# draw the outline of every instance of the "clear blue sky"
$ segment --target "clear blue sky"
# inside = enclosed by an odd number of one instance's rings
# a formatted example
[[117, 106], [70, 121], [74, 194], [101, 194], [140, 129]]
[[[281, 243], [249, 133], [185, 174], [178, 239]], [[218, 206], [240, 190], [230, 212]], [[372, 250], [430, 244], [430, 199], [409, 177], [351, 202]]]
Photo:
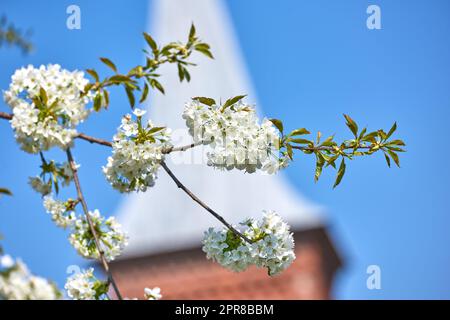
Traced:
[[[312, 182], [313, 158], [301, 157], [288, 170], [289, 177], [310, 199], [327, 206], [331, 233], [348, 264], [339, 275], [335, 290], [336, 298], [450, 298], [450, 232], [450, 214], [448, 208], [450, 171], [446, 163], [450, 153], [445, 145], [449, 136], [447, 127], [450, 114], [450, 3], [446, 1], [349, 1], [287, 1], [233, 0], [228, 3], [252, 78], [265, 113], [273, 117], [285, 119], [285, 128], [303, 126], [342, 138], [348, 135], [341, 113], [347, 113], [363, 125], [368, 124], [372, 129], [387, 128], [396, 120], [399, 126], [398, 134], [407, 142], [408, 153], [402, 155], [402, 169], [388, 169], [381, 155], [348, 164], [346, 177], [339, 188], [331, 190], [333, 176], [326, 172], [318, 185]], [[3, 0], [0, 10], [18, 25], [33, 28], [34, 32], [32, 39], [37, 49], [31, 56], [22, 56], [17, 49], [0, 50], [0, 88], [6, 89], [13, 71], [26, 64], [59, 63], [69, 69], [101, 68], [97, 57], [107, 56], [119, 62], [120, 68], [126, 69], [142, 61], [142, 39], [140, 35], [147, 25], [147, 2], [143, 1], [75, 1], [82, 9], [82, 30], [72, 32], [66, 28], [66, 8], [72, 1], [21, 1]], [[11, 188], [15, 197], [0, 199], [0, 232], [5, 236], [4, 247], [12, 255], [22, 257], [36, 273], [55, 279], [61, 287], [64, 283], [66, 265], [83, 263], [65, 239], [67, 233], [56, 228], [44, 212], [40, 198], [26, 186], [28, 176], [38, 173], [39, 160], [18, 150], [8, 123], [0, 123], [1, 150], [0, 165], [0, 185]], [[78, 142], [76, 159], [82, 164], [81, 177], [89, 205], [107, 213], [113, 211], [121, 197], [107, 185], [100, 169], [109, 151]], [[92, 117], [81, 130], [103, 137], [111, 137], [126, 102], [122, 92], [113, 92], [111, 110], [98, 117]], [[369, 291], [366, 287], [366, 267], [371, 264], [380, 265], [382, 272], [382, 290]], [[366, 28], [366, 9], [369, 4], [378, 4], [382, 11], [382, 30], [371, 31]], [[9, 109], [0, 101], [0, 111]]]

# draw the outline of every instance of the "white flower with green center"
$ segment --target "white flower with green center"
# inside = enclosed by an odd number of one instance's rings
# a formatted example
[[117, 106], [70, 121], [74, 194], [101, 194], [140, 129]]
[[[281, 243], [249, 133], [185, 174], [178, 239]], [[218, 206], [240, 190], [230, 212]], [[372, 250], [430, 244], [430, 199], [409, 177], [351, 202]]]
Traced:
[[202, 142], [210, 146], [211, 150], [207, 154], [208, 165], [221, 169], [231, 170], [236, 169], [252, 173], [259, 169], [267, 173], [272, 174], [287, 166], [288, 162], [287, 156], [281, 154], [278, 147], [280, 139], [280, 135], [271, 121], [264, 119], [260, 125], [254, 106], [239, 102], [226, 108], [221, 107], [214, 104], [210, 105], [203, 104], [198, 100], [193, 100], [186, 104], [183, 115], [190, 133], [195, 142]]
[[13, 118], [10, 122], [15, 132], [16, 140], [24, 151], [31, 153], [47, 150], [55, 146], [65, 149], [71, 145], [74, 138], [77, 134], [76, 126], [88, 117], [90, 111], [85, 107], [92, 99], [91, 93], [83, 94], [84, 88], [89, 82], [84, 76], [84, 72], [76, 71], [70, 72], [57, 65], [50, 65], [37, 68], [30, 66], [17, 70], [12, 77], [9, 89], [4, 92], [4, 101], [12, 108]]
[[265, 213], [261, 221], [256, 221], [252, 219], [248, 219], [240, 223], [246, 227], [243, 233], [251, 242], [250, 244], [229, 230], [223, 229], [217, 232], [212, 228], [205, 232], [203, 240], [203, 250], [206, 254], [208, 259], [212, 259], [226, 268], [236, 272], [244, 271], [253, 264], [259, 267], [263, 267], [268, 269], [268, 273], [272, 276], [278, 274], [287, 268], [295, 259], [293, 234], [289, 231], [289, 227], [275, 212], [271, 211]]
[[117, 133], [114, 137], [112, 156], [108, 157], [108, 164], [102, 168], [107, 179], [113, 187], [121, 192], [145, 191], [150, 187], [154, 186], [160, 164], [164, 157], [163, 150], [171, 146], [170, 141], [170, 131], [163, 127], [155, 127], [150, 120], [144, 126], [142, 122], [142, 116], [145, 112], [139, 109], [135, 109], [134, 114], [137, 115], [137, 121], [132, 120], [131, 115], [126, 115], [123, 119]]

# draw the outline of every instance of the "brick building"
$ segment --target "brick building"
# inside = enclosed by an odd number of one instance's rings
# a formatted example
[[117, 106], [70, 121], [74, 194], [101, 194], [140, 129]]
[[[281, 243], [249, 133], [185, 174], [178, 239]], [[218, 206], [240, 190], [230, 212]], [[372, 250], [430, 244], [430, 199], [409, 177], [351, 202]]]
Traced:
[[[118, 216], [130, 235], [130, 242], [123, 259], [113, 263], [112, 268], [125, 295], [131, 297], [141, 297], [143, 287], [161, 286], [165, 298], [234, 299], [244, 298], [253, 299], [274, 298], [278, 299], [329, 298], [333, 277], [341, 263], [327, 234], [322, 208], [303, 197], [282, 173], [276, 175], [248, 174], [235, 170], [224, 172], [206, 166], [204, 147], [197, 147], [186, 152], [171, 154], [165, 161], [178, 178], [194, 193], [233, 224], [237, 224], [248, 216], [259, 218], [263, 210], [275, 210], [290, 224], [295, 233], [297, 258], [294, 264], [281, 275], [271, 279], [263, 269], [251, 269], [243, 273], [235, 274], [206, 259], [200, 248], [202, 234], [209, 226], [220, 226], [213, 217], [206, 212], [179, 190], [165, 172], [161, 171], [155, 186], [146, 192], [127, 196], [119, 208]], [[185, 103], [195, 96], [205, 96], [223, 100], [241, 94], [248, 94], [247, 102], [253, 103], [257, 101], [239, 46], [225, 2], [218, 0], [155, 0], [150, 10], [149, 31], [159, 43], [165, 43], [186, 38], [191, 22], [195, 23], [199, 37], [210, 44], [215, 60], [210, 60], [198, 55], [192, 56], [192, 62], [199, 64], [191, 69], [191, 82], [180, 84], [176, 71], [170, 66], [164, 66], [160, 71], [164, 76], [165, 95], [152, 95], [148, 115], [156, 125], [166, 125], [174, 130], [173, 145], [184, 145], [192, 142], [181, 116]]]
[[233, 273], [206, 259], [204, 253], [198, 248], [188, 249], [128, 259], [113, 263], [112, 268], [119, 286], [124, 295], [130, 297], [142, 296], [142, 287], [158, 284], [163, 290], [164, 299], [254, 299], [258, 300], [271, 299], [331, 299], [331, 290], [334, 276], [341, 263], [324, 229], [320, 228], [295, 232], [296, 250], [297, 259], [290, 268], [280, 275], [275, 277], [269, 277], [264, 269], [260, 269], [253, 267], [242, 273]]

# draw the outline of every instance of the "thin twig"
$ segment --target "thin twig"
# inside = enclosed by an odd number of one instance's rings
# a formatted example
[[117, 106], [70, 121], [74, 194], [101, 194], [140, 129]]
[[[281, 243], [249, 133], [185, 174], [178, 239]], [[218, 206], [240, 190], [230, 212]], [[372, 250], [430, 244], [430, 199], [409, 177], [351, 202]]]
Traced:
[[11, 115], [13, 114], [9, 114], [4, 112], [0, 112], [0, 118], [3, 119], [7, 120], [11, 120], [13, 116]]
[[82, 192], [76, 166], [70, 148], [66, 150], [67, 156], [73, 175], [74, 182], [76, 187], [78, 198], [82, 205], [89, 227], [94, 239], [99, 255], [102, 264], [104, 269], [108, 276], [108, 280], [112, 285], [115, 292], [119, 300], [122, 300], [122, 296], [114, 279], [111, 271], [107, 261], [104, 255], [104, 252], [101, 246], [98, 236], [97, 232], [91, 219], [85, 199]]
[[186, 187], [180, 181], [167, 166], [165, 162], [161, 161], [161, 165], [168, 174], [176, 184], [178, 188], [182, 189], [190, 198], [196, 202], [215, 217], [218, 220], [223, 224], [231, 231], [236, 235], [240, 237], [244, 240], [251, 244], [252, 242], [251, 240], [236, 229], [224, 219], [221, 215], [216, 212], [203, 202]]
[[192, 143], [184, 146], [176, 147], [170, 147], [164, 150], [163, 149], [163, 153], [168, 154], [174, 152], [182, 152], [194, 147], [199, 146], [203, 144], [203, 141], [197, 141], [199, 142]]
[[112, 143], [109, 141], [89, 136], [83, 133], [79, 133], [76, 137], [77, 138], [87, 141], [91, 143], [94, 143], [110, 147], [112, 147]]
[[[89, 142], [109, 147], [112, 147], [112, 143], [109, 141], [102, 139], [94, 137], [88, 135], [83, 133], [79, 133], [75, 138], [81, 139]], [[202, 141], [194, 143], [192, 143], [184, 146], [176, 147], [170, 147], [166, 149], [162, 150], [164, 154], [168, 154], [174, 152], [181, 152], [200, 145], [204, 142]], [[4, 112], [0, 112], [0, 119], [11, 120], [13, 116], [14, 115], [10, 114]]]

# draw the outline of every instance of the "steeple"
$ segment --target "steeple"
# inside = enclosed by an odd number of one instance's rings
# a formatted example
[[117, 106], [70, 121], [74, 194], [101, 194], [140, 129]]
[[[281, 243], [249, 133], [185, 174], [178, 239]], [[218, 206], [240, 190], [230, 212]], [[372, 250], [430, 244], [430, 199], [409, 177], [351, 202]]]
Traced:
[[[149, 31], [157, 42], [162, 44], [177, 40], [186, 40], [191, 23], [195, 24], [199, 38], [210, 44], [215, 60], [210, 60], [199, 54], [194, 55], [192, 61], [199, 65], [190, 68], [191, 82], [179, 83], [176, 66], [165, 66], [159, 71], [162, 75], [161, 81], [166, 89], [166, 95], [154, 93], [147, 106], [148, 116], [156, 126], [166, 125], [174, 130], [173, 141], [175, 146], [188, 144], [192, 142], [181, 115], [185, 104], [193, 96], [206, 96], [224, 100], [232, 96], [248, 94], [247, 100], [256, 103], [256, 99], [225, 4], [218, 0], [154, 0], [149, 13]], [[205, 151], [201, 146], [183, 153], [173, 153], [168, 156], [166, 162], [178, 178], [193, 192], [230, 222], [237, 225], [242, 219], [252, 216], [258, 219], [264, 209], [277, 211], [295, 229], [311, 228], [321, 224], [320, 212], [321, 208], [305, 199], [288, 181], [282, 172], [275, 175], [264, 175], [260, 173], [248, 174], [236, 171], [224, 172], [208, 167], [202, 156]], [[204, 231], [211, 226], [221, 226], [218, 221], [184, 194], [167, 175], [164, 171], [160, 170], [156, 185], [144, 193], [132, 194], [124, 197], [118, 211], [119, 218], [130, 235], [130, 243], [125, 252], [125, 257], [142, 255], [164, 251], [181, 249], [199, 245]]]

